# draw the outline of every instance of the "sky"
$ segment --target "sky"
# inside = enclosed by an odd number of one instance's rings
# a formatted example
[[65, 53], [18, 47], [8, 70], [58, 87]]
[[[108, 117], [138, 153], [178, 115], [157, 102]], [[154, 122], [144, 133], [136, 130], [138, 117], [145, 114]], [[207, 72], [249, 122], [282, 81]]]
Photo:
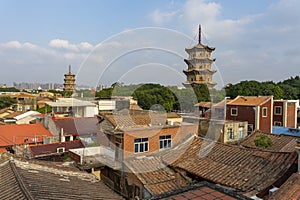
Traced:
[[245, 0], [241, 1], [231, 0], [162, 0], [158, 1], [144, 0], [92, 0], [88, 1], [78, 0], [47, 0], [43, 1], [33, 0], [22, 1], [8, 0], [0, 0], [0, 64], [1, 68], [0, 82], [11, 86], [15, 82], [63, 83], [63, 74], [67, 73], [69, 64], [77, 78], [76, 83], [95, 87], [99, 84], [110, 85], [115, 82], [121, 82], [125, 84], [132, 84], [150, 82], [168, 85], [182, 85], [186, 78], [182, 71], [187, 67], [183, 60], [187, 55], [184, 49], [197, 44], [198, 30], [199, 23], [202, 28], [202, 43], [216, 48], [212, 55], [217, 61], [211, 66], [218, 71], [213, 78], [220, 88], [228, 83], [237, 83], [243, 80], [272, 81], [277, 82], [300, 74], [300, 44], [298, 40], [300, 36], [300, 0]]

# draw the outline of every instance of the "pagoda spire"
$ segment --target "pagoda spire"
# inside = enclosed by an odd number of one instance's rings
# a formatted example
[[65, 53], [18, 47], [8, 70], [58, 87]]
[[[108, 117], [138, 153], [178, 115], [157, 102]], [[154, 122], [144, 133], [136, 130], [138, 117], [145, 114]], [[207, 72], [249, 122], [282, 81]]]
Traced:
[[69, 65], [69, 74], [71, 74], [71, 65]]
[[201, 25], [199, 23], [199, 28], [198, 39], [198, 43], [201, 44]]

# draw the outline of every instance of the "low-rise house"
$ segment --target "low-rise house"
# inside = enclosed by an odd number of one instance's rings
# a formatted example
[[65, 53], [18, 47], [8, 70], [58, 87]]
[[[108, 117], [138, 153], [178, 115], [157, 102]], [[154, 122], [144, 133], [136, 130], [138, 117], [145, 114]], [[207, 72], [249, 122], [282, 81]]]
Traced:
[[[298, 142], [299, 137], [290, 136], [286, 135], [279, 135], [267, 133], [264, 133], [259, 131], [255, 131], [250, 135], [243, 141], [239, 144], [242, 146], [248, 148], [256, 149], [260, 149], [277, 152], [294, 152], [297, 145], [297, 140]], [[259, 140], [263, 140], [266, 145], [262, 146], [261, 146], [256, 142], [259, 142]], [[266, 143], [270, 142], [269, 143], [269, 144]]]
[[19, 124], [31, 124], [36, 122], [36, 116], [42, 114], [36, 111], [28, 111], [26, 112], [21, 114], [14, 117], [14, 119], [17, 121], [14, 123]]
[[297, 152], [275, 152], [252, 149], [248, 149], [232, 145], [228, 145], [199, 138], [195, 138], [191, 145], [186, 149], [182, 150], [178, 149], [177, 151], [164, 156], [164, 161], [175, 170], [185, 174], [197, 181], [206, 181], [236, 189], [238, 193], [249, 197], [253, 197], [258, 194], [262, 196], [267, 195], [270, 189], [274, 186], [279, 187], [294, 171], [297, 158]]
[[110, 111], [117, 111], [125, 109], [136, 110], [142, 110], [142, 109], [138, 104], [137, 100], [130, 96], [113, 96], [110, 98], [98, 99], [99, 113]]
[[167, 113], [167, 122], [168, 124], [181, 123], [183, 122], [182, 116], [180, 114], [173, 112], [169, 112], [171, 113]]
[[247, 136], [248, 122], [246, 121], [243, 122], [239, 121], [225, 120], [203, 119], [205, 120], [200, 120], [199, 127], [199, 136], [202, 137], [217, 141], [223, 143], [228, 143], [237, 142], [243, 139]]
[[76, 139], [80, 139], [86, 146], [93, 145], [99, 145], [98, 142], [100, 142], [98, 136], [99, 131], [100, 133], [99, 121], [97, 117], [91, 117], [69, 118], [57, 118], [46, 116], [43, 123], [46, 128], [54, 135], [60, 138], [57, 140], [61, 142], [76, 140]]
[[98, 108], [96, 104], [87, 101], [83, 101], [78, 99], [72, 98], [60, 98], [53, 102], [45, 102], [46, 105], [52, 107], [52, 116], [59, 117], [93, 117], [98, 114]]
[[1, 121], [6, 124], [16, 124], [17, 120], [18, 119], [14, 118], [25, 113], [25, 111], [13, 111], [12, 113], [8, 114], [1, 118]]
[[292, 128], [297, 128], [297, 109], [299, 105], [299, 100], [274, 100], [273, 113], [273, 125], [276, 126], [280, 126]]
[[37, 100], [37, 96], [36, 94], [32, 94], [24, 92], [8, 92], [4, 94], [1, 95], [4, 96], [8, 96], [17, 100], [17, 103], [14, 105], [16, 110], [18, 111], [22, 111], [35, 110], [37, 109], [36, 100]]
[[107, 136], [110, 142], [110, 145], [113, 150], [119, 149], [116, 153], [116, 158], [121, 160], [124, 158], [149, 154], [161, 151], [165, 149], [171, 148], [181, 142], [191, 134], [197, 135], [198, 125], [189, 123], [167, 123], [167, 114], [162, 114], [152, 111], [141, 111], [123, 110], [120, 112], [104, 116], [103, 120], [100, 124], [101, 129]]
[[[160, 157], [152, 156], [147, 156], [143, 157], [130, 158], [126, 159], [124, 163], [124, 168], [125, 172], [124, 174], [120, 173], [121, 174], [116, 173], [116, 180], [120, 179], [125, 181], [124, 185], [125, 187], [120, 190], [124, 195], [125, 197], [130, 198], [148, 199], [159, 195], [183, 188], [191, 184], [190, 182], [178, 173], [173, 170], [165, 165], [163, 163]], [[103, 170], [101, 175], [107, 177], [110, 170]], [[113, 187], [118, 187], [118, 184], [122, 185], [122, 183], [115, 182]], [[122, 174], [125, 177], [122, 179]]]
[[46, 130], [42, 124], [11, 124], [9, 125], [4, 125], [0, 126], [0, 148], [4, 148], [14, 153], [19, 154], [23, 154], [23, 149], [29, 145], [34, 144], [43, 143], [43, 138], [48, 136], [52, 136], [52, 135], [47, 129]]
[[273, 119], [273, 96], [237, 96], [236, 98], [226, 103], [226, 120], [243, 121], [248, 121], [248, 131], [251, 132], [254, 130], [260, 130], [260, 131], [272, 133]]
[[[73, 166], [69, 166], [51, 162], [39, 161], [26, 161], [26, 162], [15, 159], [5, 158], [3, 153], [0, 156], [0, 170], [1, 174], [0, 183], [0, 199], [18, 199], [22, 200], [29, 199], [67, 199], [74, 200], [83, 199], [87, 200], [104, 199], [113, 200], [124, 199], [105, 185], [102, 181], [98, 180], [91, 174], [80, 171]], [[6, 156], [11, 158], [11, 155]]]
[[84, 146], [80, 140], [77, 140], [73, 141], [63, 142], [47, 144], [34, 145], [28, 146], [26, 150], [25, 151], [25, 156], [30, 159], [37, 159], [53, 161], [62, 161], [64, 160], [63, 156], [67, 154], [71, 148], [72, 149], [83, 148]]
[[188, 122], [192, 123], [199, 124], [198, 136], [209, 139], [224, 143], [233, 142], [238, 142], [248, 136], [248, 122], [246, 121], [237, 121], [227, 120], [209, 119], [201, 117], [195, 116], [184, 116], [182, 120]]

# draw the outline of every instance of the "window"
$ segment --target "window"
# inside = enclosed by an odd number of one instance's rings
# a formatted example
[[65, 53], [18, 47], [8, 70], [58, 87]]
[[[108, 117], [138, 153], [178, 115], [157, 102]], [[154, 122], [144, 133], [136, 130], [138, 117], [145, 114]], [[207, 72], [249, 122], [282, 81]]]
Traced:
[[282, 107], [280, 106], [276, 106], [274, 107], [275, 111], [274, 114], [277, 115], [281, 115], [282, 113]]
[[227, 131], [228, 136], [228, 140], [230, 140], [234, 139], [234, 135], [233, 130], [232, 128], [228, 128]]
[[57, 153], [64, 153], [65, 152], [65, 148], [63, 147], [59, 147], [61, 148], [57, 148]]
[[149, 139], [147, 138], [137, 138], [139, 139], [134, 139], [134, 152], [137, 153], [146, 152], [148, 151], [149, 143]]
[[238, 128], [238, 139], [239, 139], [243, 138], [244, 128], [245, 127], [241, 126]]
[[253, 130], [253, 124], [248, 124], [248, 133], [251, 133]]
[[282, 126], [282, 123], [278, 121], [275, 121], [274, 124], [274, 126]]
[[236, 108], [231, 108], [231, 116], [237, 116], [238, 112], [238, 109]]
[[71, 140], [71, 136], [65, 136], [65, 140], [66, 142]]
[[262, 117], [267, 117], [267, 107], [263, 107], [262, 110]]
[[172, 146], [172, 142], [171, 135], [163, 135], [165, 136], [160, 136], [159, 139], [159, 143], [160, 149], [171, 148]]

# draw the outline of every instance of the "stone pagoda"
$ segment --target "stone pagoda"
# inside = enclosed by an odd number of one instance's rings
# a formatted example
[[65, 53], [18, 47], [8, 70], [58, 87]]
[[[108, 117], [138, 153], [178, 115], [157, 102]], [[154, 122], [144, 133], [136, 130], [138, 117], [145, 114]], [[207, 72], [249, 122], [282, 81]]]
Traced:
[[211, 69], [211, 65], [216, 59], [211, 57], [211, 53], [216, 49], [214, 47], [210, 47], [202, 44], [201, 41], [201, 27], [199, 24], [199, 35], [198, 44], [190, 48], [186, 48], [185, 50], [189, 55], [188, 59], [184, 59], [185, 63], [188, 65], [188, 69], [183, 70], [184, 73], [187, 77], [187, 81], [182, 84], [186, 87], [188, 87], [202, 84], [206, 84], [208, 88], [213, 88], [216, 84], [216, 83], [212, 81], [212, 77], [216, 70]]
[[71, 67], [69, 64], [69, 72], [66, 74], [64, 74], [65, 78], [64, 79], [64, 91], [69, 92], [73, 92], [75, 89], [75, 74], [71, 73]]

